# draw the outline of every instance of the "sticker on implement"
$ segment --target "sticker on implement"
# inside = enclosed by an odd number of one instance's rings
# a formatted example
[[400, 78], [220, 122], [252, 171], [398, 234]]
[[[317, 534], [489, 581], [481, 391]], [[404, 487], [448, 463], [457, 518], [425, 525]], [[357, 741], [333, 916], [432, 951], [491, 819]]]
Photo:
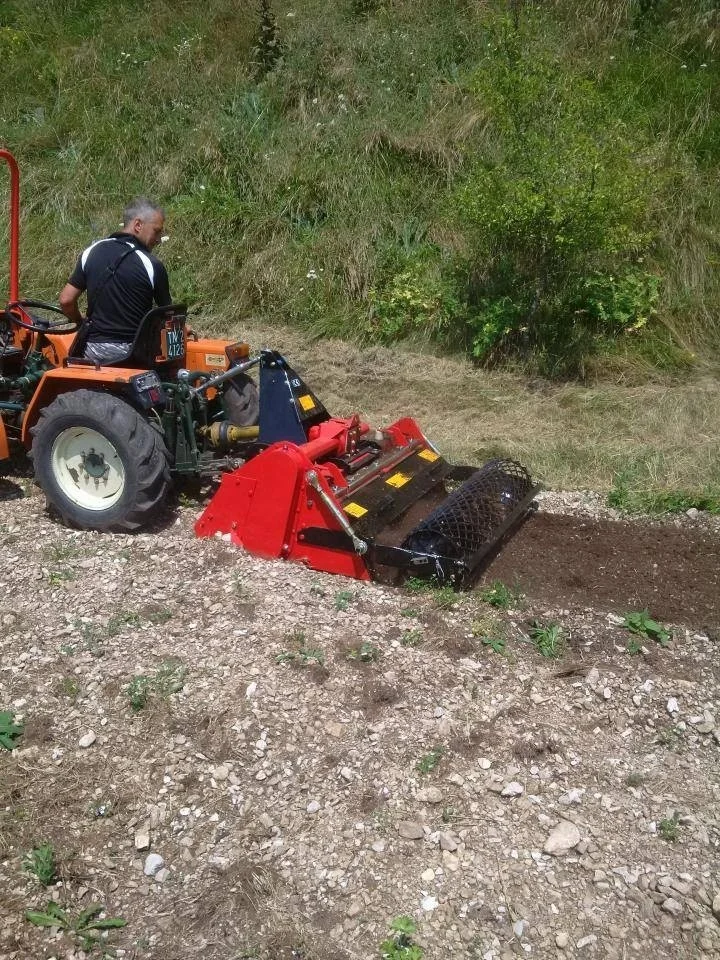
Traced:
[[207, 366], [214, 367], [222, 367], [224, 368], [226, 364], [226, 360], [223, 354], [205, 354], [205, 362]]
[[302, 410], [306, 412], [311, 410], [316, 406], [315, 402], [310, 395], [303, 395], [298, 397], [298, 402], [301, 406]]
[[351, 502], [346, 504], [344, 508], [345, 512], [354, 517], [359, 518], [366, 514], [368, 510], [355, 502]]
[[385, 482], [387, 484], [396, 488], [400, 488], [410, 481], [411, 477], [405, 474], [398, 472], [389, 477]]
[[427, 448], [422, 450], [418, 454], [418, 456], [430, 462], [433, 462], [440, 458], [438, 454]]

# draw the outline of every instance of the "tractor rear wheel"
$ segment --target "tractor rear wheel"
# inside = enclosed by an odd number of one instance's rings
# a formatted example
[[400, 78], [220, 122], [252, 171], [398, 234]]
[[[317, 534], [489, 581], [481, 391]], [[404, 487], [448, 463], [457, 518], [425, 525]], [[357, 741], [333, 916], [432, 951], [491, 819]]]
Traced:
[[255, 381], [246, 374], [240, 374], [226, 382], [223, 401], [229, 422], [236, 426], [244, 427], [257, 425], [259, 418], [259, 393]]
[[135, 408], [117, 396], [90, 390], [80, 389], [59, 395], [40, 415], [37, 425], [32, 429], [33, 439], [31, 452], [37, 481], [46, 495], [49, 505], [60, 514], [64, 522], [83, 529], [132, 531], [148, 523], [165, 503], [170, 486], [169, 457], [162, 437]]

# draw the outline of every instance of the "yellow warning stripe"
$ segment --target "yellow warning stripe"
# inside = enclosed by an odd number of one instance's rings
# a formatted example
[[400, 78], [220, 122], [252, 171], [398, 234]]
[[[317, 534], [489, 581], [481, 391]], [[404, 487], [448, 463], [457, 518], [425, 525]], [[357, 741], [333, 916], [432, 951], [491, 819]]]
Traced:
[[310, 395], [303, 395], [298, 397], [298, 402], [303, 410], [306, 412], [313, 409], [315, 407], [315, 403], [313, 399]]
[[368, 511], [367, 509], [358, 504], [354, 502], [350, 502], [344, 506], [345, 512], [354, 517], [359, 518], [365, 515]]
[[426, 448], [418, 452], [418, 457], [426, 460], [430, 462], [433, 462], [439, 459], [439, 455], [433, 451], [427, 448]]
[[411, 477], [401, 472], [397, 472], [389, 477], [385, 481], [386, 484], [399, 489], [401, 487], [411, 480]]

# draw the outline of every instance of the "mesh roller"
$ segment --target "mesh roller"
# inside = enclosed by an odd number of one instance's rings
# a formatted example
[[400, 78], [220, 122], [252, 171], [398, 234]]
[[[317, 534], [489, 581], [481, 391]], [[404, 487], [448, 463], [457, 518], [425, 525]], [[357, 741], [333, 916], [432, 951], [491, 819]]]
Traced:
[[521, 502], [533, 489], [533, 483], [527, 470], [520, 463], [505, 459], [497, 459], [488, 462], [452, 493], [405, 538], [401, 547], [415, 552], [448, 557], [460, 560], [468, 560], [479, 550], [496, 539], [497, 533], [510, 518]]

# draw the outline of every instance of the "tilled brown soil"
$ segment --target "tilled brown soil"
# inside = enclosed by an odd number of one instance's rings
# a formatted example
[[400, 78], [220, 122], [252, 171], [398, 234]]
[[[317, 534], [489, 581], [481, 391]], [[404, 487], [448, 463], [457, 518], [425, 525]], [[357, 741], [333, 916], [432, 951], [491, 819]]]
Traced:
[[593, 607], [622, 611], [648, 609], [656, 618], [716, 631], [720, 622], [720, 538], [705, 529], [665, 524], [649, 525], [636, 522], [588, 518], [539, 512], [531, 516], [506, 544], [485, 572], [484, 581], [499, 580], [506, 584], [515, 584], [529, 597], [555, 605]]

